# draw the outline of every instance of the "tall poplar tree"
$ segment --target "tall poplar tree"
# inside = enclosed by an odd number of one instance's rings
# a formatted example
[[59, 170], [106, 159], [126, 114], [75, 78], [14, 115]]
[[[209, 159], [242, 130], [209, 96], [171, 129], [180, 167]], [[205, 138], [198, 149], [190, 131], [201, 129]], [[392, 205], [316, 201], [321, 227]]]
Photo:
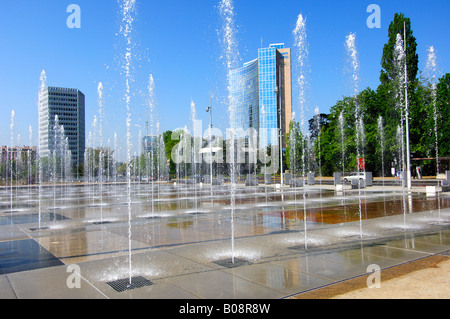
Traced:
[[382, 68], [381, 72], [380, 79], [382, 85], [388, 84], [396, 79], [396, 69], [394, 59], [394, 49], [396, 44], [397, 34], [400, 34], [404, 40], [404, 26], [406, 22], [406, 39], [408, 82], [412, 83], [416, 80], [419, 68], [418, 69], [419, 58], [417, 52], [417, 45], [416, 38], [414, 37], [410, 19], [405, 17], [402, 13], [396, 13], [389, 27], [388, 34], [388, 42], [384, 45], [381, 64]]

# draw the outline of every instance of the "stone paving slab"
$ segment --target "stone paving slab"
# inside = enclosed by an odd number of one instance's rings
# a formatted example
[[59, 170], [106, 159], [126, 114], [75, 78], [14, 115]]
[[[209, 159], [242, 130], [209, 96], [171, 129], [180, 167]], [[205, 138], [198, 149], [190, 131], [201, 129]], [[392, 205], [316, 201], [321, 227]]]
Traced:
[[[408, 248], [408, 244], [398, 247], [402, 241], [395, 241], [354, 249], [310, 254], [293, 251], [290, 256], [284, 255], [273, 259], [255, 260], [251, 265], [228, 269], [212, 263], [201, 257], [211, 251], [213, 244], [201, 244], [162, 250], [151, 250], [132, 253], [132, 263], [133, 275], [142, 275], [153, 282], [153, 285], [122, 293], [116, 293], [106, 282], [127, 277], [129, 268], [128, 256], [123, 256], [89, 261], [79, 264], [81, 275], [81, 288], [68, 289], [67, 280], [71, 274], [67, 272], [67, 265], [21, 272], [0, 276], [0, 298], [86, 299], [96, 298], [143, 299], [277, 299], [295, 295], [304, 291], [324, 291], [325, 287], [367, 274], [367, 266], [376, 263], [383, 269], [390, 269], [435, 256], [435, 245], [421, 247], [420, 251]], [[417, 242], [433, 242], [447, 235], [450, 231], [415, 238]], [[444, 255], [449, 249], [441, 251]]]
[[57, 267], [45, 268], [36, 270], [17, 273], [7, 275], [8, 279], [13, 290], [18, 299], [103, 299], [107, 297], [100, 292], [85, 280], [80, 278], [81, 283], [80, 288], [76, 288], [70, 289], [67, 284], [70, 275], [67, 271], [67, 266], [59, 266]]
[[[409, 214], [405, 216], [389, 216], [368, 220], [332, 225], [316, 222], [309, 222], [305, 225], [301, 219], [290, 219], [286, 227], [282, 225], [280, 214], [262, 210], [250, 212], [243, 209], [236, 212], [234, 229], [235, 241], [231, 240], [230, 213], [182, 214], [172, 217], [150, 220], [137, 218], [132, 221], [131, 241], [129, 241], [129, 226], [124, 220], [102, 225], [83, 225], [82, 221], [61, 220], [62, 225], [72, 227], [39, 231], [30, 231], [31, 224], [27, 224], [27, 213], [16, 217], [20, 225], [0, 224], [0, 247], [4, 248], [0, 256], [0, 291], [0, 298], [87, 299], [103, 298], [122, 299], [277, 299], [323, 291], [331, 287], [366, 276], [370, 265], [376, 264], [385, 272], [441, 254], [446, 255], [450, 249], [449, 208], [439, 213], [442, 223], [437, 222], [438, 211]], [[140, 276], [151, 281], [152, 285], [118, 293], [107, 282], [129, 277]], [[247, 260], [242, 266], [229, 269], [214, 262], [231, 257], [232, 252], [236, 258]], [[69, 266], [79, 267], [80, 288], [69, 288], [67, 280], [75, 273], [68, 271]], [[26, 268], [10, 271], [15, 262], [24, 266], [29, 256], [34, 256]], [[73, 211], [66, 214], [72, 218], [78, 213]], [[43, 260], [56, 263], [39, 263]]]

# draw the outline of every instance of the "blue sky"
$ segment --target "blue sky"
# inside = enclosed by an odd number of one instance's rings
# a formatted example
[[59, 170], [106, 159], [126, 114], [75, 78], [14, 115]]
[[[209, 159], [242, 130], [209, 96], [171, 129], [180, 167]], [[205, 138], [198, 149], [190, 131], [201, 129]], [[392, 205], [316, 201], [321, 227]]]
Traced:
[[[33, 130], [33, 144], [37, 145], [37, 93], [41, 70], [46, 69], [48, 85], [77, 88], [86, 95], [86, 131], [90, 131], [94, 115], [98, 114], [97, 85], [102, 81], [104, 88], [105, 142], [117, 132], [122, 149], [126, 130], [126, 112], [123, 100], [125, 80], [120, 68], [124, 47], [119, 32], [120, 22], [118, 2], [109, 0], [18, 0], [2, 2], [0, 66], [0, 145], [10, 145], [10, 111], [15, 110], [14, 140], [20, 133], [22, 145], [29, 145], [29, 125]], [[388, 27], [396, 12], [401, 12], [411, 19], [414, 33], [418, 43], [419, 67], [423, 72], [426, 62], [428, 46], [433, 45], [437, 50], [438, 63], [441, 73], [450, 72], [450, 44], [448, 40], [450, 21], [447, 17], [450, 6], [447, 0], [414, 1], [358, 0], [323, 1], [301, 0], [234, 0], [238, 47], [242, 63], [255, 59], [262, 40], [265, 47], [272, 43], [285, 43], [286, 47], [293, 47], [293, 29], [300, 13], [306, 16], [309, 52], [308, 62], [309, 66], [307, 104], [311, 117], [316, 106], [325, 113], [343, 96], [352, 94], [346, 71], [345, 37], [351, 32], [356, 33], [360, 63], [361, 89], [368, 87], [375, 89], [379, 83], [380, 64], [383, 46], [387, 41]], [[146, 103], [148, 78], [151, 73], [155, 81], [156, 108], [162, 131], [171, 130], [189, 125], [191, 99], [196, 103], [198, 118], [204, 121], [203, 130], [207, 129], [210, 117], [204, 110], [209, 104], [209, 96], [213, 93], [214, 125], [224, 130], [227, 126], [226, 71], [223, 63], [218, 31], [222, 26], [218, 11], [218, 0], [168, 0], [162, 1], [138, 0], [137, 13], [134, 30], [132, 102], [133, 141], [136, 147], [139, 129], [144, 134], [149, 107]], [[81, 29], [68, 29], [66, 7], [73, 2], [81, 7]], [[365, 23], [369, 15], [365, 9], [373, 3], [381, 7], [381, 29], [369, 29]], [[298, 112], [296, 91], [294, 87], [294, 111]], [[295, 85], [297, 75], [294, 68], [293, 76]]]

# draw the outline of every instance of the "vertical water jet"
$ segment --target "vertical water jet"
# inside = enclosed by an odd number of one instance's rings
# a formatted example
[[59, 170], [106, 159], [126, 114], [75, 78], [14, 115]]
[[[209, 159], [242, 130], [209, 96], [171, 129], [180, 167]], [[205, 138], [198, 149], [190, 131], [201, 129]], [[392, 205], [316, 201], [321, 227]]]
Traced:
[[[219, 5], [219, 12], [223, 22], [222, 25], [222, 36], [220, 40], [223, 47], [224, 58], [227, 75], [227, 83], [230, 83], [230, 74], [233, 69], [236, 69], [239, 57], [238, 45], [236, 38], [236, 33], [234, 5], [232, 0], [222, 0]], [[228, 138], [231, 145], [226, 149], [230, 156], [228, 157], [229, 161], [231, 181], [230, 184], [231, 223], [232, 263], [235, 263], [235, 245], [234, 226], [235, 204], [235, 193], [236, 183], [235, 179], [236, 173], [235, 151], [234, 149], [235, 145], [234, 141], [235, 137], [232, 130], [228, 130], [229, 134]], [[233, 103], [232, 102], [231, 88], [228, 84], [228, 104], [229, 124], [231, 128], [233, 122], [234, 123], [236, 114], [232, 107]]]
[[299, 14], [297, 20], [296, 25], [293, 31], [296, 59], [299, 75], [297, 79], [297, 83], [299, 91], [299, 95], [300, 125], [299, 129], [301, 130], [303, 138], [302, 141], [302, 167], [303, 189], [303, 195], [304, 241], [305, 250], [308, 249], [307, 226], [306, 192], [306, 185], [305, 181], [306, 171], [306, 147], [304, 138], [306, 130], [305, 125], [307, 121], [306, 116], [307, 107], [306, 104], [307, 68], [308, 49], [306, 27], [306, 18], [304, 18], [302, 14]]

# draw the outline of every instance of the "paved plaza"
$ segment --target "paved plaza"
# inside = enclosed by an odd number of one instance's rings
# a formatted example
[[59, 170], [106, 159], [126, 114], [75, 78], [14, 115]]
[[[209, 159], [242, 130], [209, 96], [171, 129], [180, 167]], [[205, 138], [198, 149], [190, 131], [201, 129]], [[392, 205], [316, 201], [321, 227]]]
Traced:
[[[226, 186], [214, 188], [163, 187], [150, 189], [148, 185], [134, 185], [131, 203], [124, 198], [124, 186], [105, 186], [99, 203], [98, 186], [47, 188], [39, 194], [37, 189], [16, 189], [11, 209], [9, 189], [3, 189], [0, 216], [0, 299], [72, 299], [76, 298], [89, 299], [273, 299], [308, 297], [334, 297], [326, 290], [359, 278], [366, 279], [374, 265], [384, 272], [436, 257], [448, 258], [450, 247], [450, 196], [442, 192], [439, 198], [426, 196], [417, 189], [406, 195], [402, 190], [391, 187], [388, 192], [376, 187], [361, 192], [349, 190], [339, 195], [329, 186], [311, 187], [306, 195], [301, 189], [266, 187], [239, 188], [236, 193], [236, 205], [232, 210], [228, 203], [229, 191]], [[123, 289], [117, 287], [121, 280]]]

